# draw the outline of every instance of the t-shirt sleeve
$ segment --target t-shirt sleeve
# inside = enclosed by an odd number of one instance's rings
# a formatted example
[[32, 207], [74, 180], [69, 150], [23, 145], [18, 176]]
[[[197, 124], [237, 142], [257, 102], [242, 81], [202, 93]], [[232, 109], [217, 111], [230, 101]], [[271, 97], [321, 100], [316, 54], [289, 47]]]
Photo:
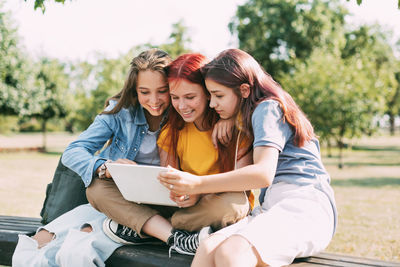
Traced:
[[166, 124], [161, 130], [161, 131], [157, 140], [157, 144], [159, 148], [163, 149], [164, 151], [169, 152], [169, 151], [171, 140], [168, 135], [169, 131], [169, 124]]
[[286, 143], [290, 138], [292, 136], [293, 132], [290, 126], [284, 119], [282, 111], [280, 107], [280, 103], [274, 100], [267, 100], [260, 103], [256, 108], [252, 116], [252, 124], [254, 135], [253, 147], [264, 146], [276, 147], [281, 153]]

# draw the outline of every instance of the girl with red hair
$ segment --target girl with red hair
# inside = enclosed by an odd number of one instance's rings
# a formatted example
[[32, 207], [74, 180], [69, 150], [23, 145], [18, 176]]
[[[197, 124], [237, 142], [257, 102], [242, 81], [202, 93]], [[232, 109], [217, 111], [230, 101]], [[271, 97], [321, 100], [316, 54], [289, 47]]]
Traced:
[[159, 180], [176, 195], [191, 195], [230, 191], [240, 191], [261, 188], [260, 201], [261, 206], [254, 209], [251, 215], [239, 222], [215, 233], [201, 243], [193, 262], [192, 266], [278, 266], [289, 265], [295, 257], [304, 257], [313, 255], [325, 249], [334, 234], [337, 218], [333, 191], [329, 184], [330, 178], [321, 161], [319, 144], [311, 124], [289, 94], [279, 86], [248, 53], [238, 49], [227, 49], [202, 68], [207, 89], [211, 96], [210, 106], [224, 119], [234, 118], [242, 133], [253, 141], [253, 164], [238, 169], [223, 173], [201, 176], [175, 171], [160, 173]]

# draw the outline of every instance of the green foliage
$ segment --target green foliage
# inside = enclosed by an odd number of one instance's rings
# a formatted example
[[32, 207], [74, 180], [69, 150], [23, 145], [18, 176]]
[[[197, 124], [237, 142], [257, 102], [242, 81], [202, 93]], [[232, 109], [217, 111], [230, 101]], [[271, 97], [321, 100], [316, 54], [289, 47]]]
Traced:
[[337, 1], [319, 0], [310, 1], [306, 0], [292, 1], [288, 1], [272, 0], [268, 1], [260, 0], [250, 0], [238, 7], [236, 15], [230, 23], [229, 27], [232, 33], [237, 33], [239, 41], [240, 48], [248, 52], [258, 60], [263, 66], [273, 77], [277, 78], [280, 73], [285, 73], [291, 70], [293, 66], [293, 60], [297, 59], [302, 60], [307, 59], [315, 48], [334, 45], [342, 39], [336, 37], [343, 31], [344, 17], [347, 12]]
[[67, 95], [68, 87], [68, 77], [64, 70], [65, 66], [56, 59], [52, 59], [42, 58], [35, 66], [34, 70], [35, 72], [35, 80], [33, 84], [34, 88], [36, 89], [31, 96], [29, 101], [30, 105], [31, 117], [35, 117], [46, 121], [52, 118], [61, 117], [65, 117], [66, 113], [64, 96]]
[[141, 52], [150, 48], [157, 47], [169, 53], [172, 59], [191, 50], [187, 48], [191, 41], [187, 33], [187, 28], [182, 20], [172, 25], [172, 31], [167, 42], [158, 46], [150, 43], [135, 46], [126, 54], [115, 59], [111, 59], [101, 56], [97, 60], [97, 64], [91, 64], [84, 62], [77, 64], [71, 68], [72, 89], [75, 98], [71, 106], [72, 112], [67, 116], [68, 126], [71, 131], [80, 131], [86, 129], [97, 115], [103, 110], [106, 99], [116, 94], [121, 90], [126, 79], [130, 61]]
[[9, 115], [0, 115], [0, 134], [10, 134], [8, 133], [14, 132], [18, 130], [18, 117], [14, 115], [15, 116]]
[[2, 6], [0, 2], [0, 82], [0, 113], [4, 115], [16, 115], [22, 113], [27, 113], [24, 101], [20, 101], [30, 95], [30, 91], [27, 87], [27, 84], [31, 78], [30, 71], [30, 64], [21, 50], [17, 34], [17, 29], [13, 26], [9, 13], [4, 12], [1, 10]]
[[188, 29], [184, 24], [183, 20], [181, 20], [176, 23], [172, 25], [172, 31], [169, 37], [169, 43], [163, 44], [159, 46], [159, 48], [165, 51], [173, 58], [175, 58], [182, 54], [190, 52], [190, 51], [191, 50], [186, 47], [191, 43], [191, 39], [188, 35]]
[[307, 61], [298, 63], [296, 71], [290, 74], [282, 76], [282, 84], [291, 94], [299, 105], [308, 116], [314, 126], [317, 133], [323, 140], [334, 139], [339, 143], [343, 142], [344, 137], [351, 138], [365, 134], [371, 134], [375, 127], [373, 118], [383, 112], [384, 104], [384, 94], [380, 93], [386, 89], [382, 86], [376, 87], [375, 80], [370, 78], [375, 76], [375, 70], [373, 65], [356, 58], [345, 60], [338, 55], [325, 50], [315, 50], [311, 56]]
[[132, 50], [127, 54], [115, 59], [110, 59], [103, 57], [99, 58], [95, 64], [90, 64], [85, 62], [75, 66], [73, 80], [74, 102], [67, 120], [70, 125], [71, 131], [80, 131], [86, 129], [97, 115], [103, 110], [106, 99], [118, 93], [122, 88], [129, 68], [129, 64], [132, 58]]
[[394, 132], [394, 122], [395, 116], [399, 115], [400, 107], [400, 73], [400, 62], [395, 58], [393, 50], [388, 41], [391, 37], [391, 33], [385, 31], [378, 25], [374, 25], [370, 26], [361, 26], [359, 29], [346, 33], [346, 45], [341, 53], [343, 58], [355, 57], [360, 60], [372, 62], [374, 63], [375, 71], [373, 78], [378, 86], [381, 86], [385, 89], [381, 91], [385, 99], [385, 112], [389, 117], [392, 135]]
[[[46, 9], [45, 5], [45, 1], [47, 0], [35, 0], [34, 6], [34, 10], [37, 10], [35, 9], [40, 8], [42, 11], [44, 13]], [[56, 2], [64, 4], [65, 0], [54, 0], [54, 2]], [[24, 0], [25, 2], [28, 0]]]

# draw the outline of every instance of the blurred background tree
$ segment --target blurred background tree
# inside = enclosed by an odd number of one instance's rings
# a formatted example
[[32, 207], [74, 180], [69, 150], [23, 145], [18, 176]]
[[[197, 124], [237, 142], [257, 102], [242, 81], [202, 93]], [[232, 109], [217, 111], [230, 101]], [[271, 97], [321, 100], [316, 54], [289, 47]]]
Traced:
[[56, 59], [41, 58], [39, 62], [36, 63], [33, 69], [35, 81], [30, 86], [36, 89], [32, 91], [32, 95], [29, 96], [27, 104], [30, 108], [30, 113], [23, 117], [22, 121], [28, 118], [34, 118], [40, 120], [40, 130], [43, 135], [43, 140], [42, 149], [46, 152], [46, 136], [48, 123], [50, 119], [55, 119], [64, 118], [67, 114], [67, 99], [69, 82], [68, 75], [65, 71], [65, 65]]
[[[329, 147], [336, 145], [342, 150], [352, 138], [373, 134], [386, 119], [389, 123], [391, 133], [395, 134], [395, 122], [400, 114], [400, 63], [398, 57], [399, 49], [390, 43], [391, 33], [376, 25], [351, 26], [345, 23], [345, 19], [349, 12], [339, 0], [301, 0], [295, 1], [263, 0], [249, 0], [237, 7], [236, 14], [228, 25], [230, 31], [238, 40], [239, 47], [254, 56], [270, 74], [288, 90], [313, 123], [316, 132]], [[171, 33], [166, 41], [160, 44], [146, 43], [132, 47], [130, 51], [113, 58], [98, 54], [94, 62], [63, 62], [47, 58], [32, 59], [19, 44], [16, 26], [12, 25], [10, 14], [0, 11], [0, 29], [2, 36], [0, 43], [0, 68], [1, 72], [0, 91], [0, 128], [17, 131], [32, 130], [45, 132], [49, 129], [77, 132], [84, 130], [103, 109], [106, 99], [120, 91], [125, 80], [131, 59], [145, 49], [157, 47], [166, 51], [174, 58], [191, 50], [190, 30], [181, 19], [171, 26]], [[45, 0], [36, 0], [35, 8], [44, 9]]]
[[343, 32], [344, 18], [348, 13], [344, 7], [336, 0], [329, 1], [325, 0], [318, 0], [310, 1], [306, 0], [292, 1], [268, 0], [270, 1], [256, 0], [250, 0], [237, 8], [236, 16], [234, 17], [229, 25], [230, 31], [238, 36], [239, 42], [239, 47], [248, 52], [259, 61], [268, 72], [279, 81], [280, 74], [290, 72], [294, 67], [294, 59], [303, 60], [309, 57], [314, 49], [329, 46], [336, 42], [337, 32]]
[[17, 115], [20, 113], [29, 113], [25, 104], [21, 99], [25, 99], [28, 94], [29, 96], [29, 91], [26, 85], [31, 78], [30, 73], [30, 62], [28, 62], [27, 57], [20, 46], [17, 34], [17, 28], [13, 25], [9, 13], [1, 11], [2, 4], [0, 1], [0, 31], [1, 35], [0, 42], [0, 113], [2, 116], [9, 115]]

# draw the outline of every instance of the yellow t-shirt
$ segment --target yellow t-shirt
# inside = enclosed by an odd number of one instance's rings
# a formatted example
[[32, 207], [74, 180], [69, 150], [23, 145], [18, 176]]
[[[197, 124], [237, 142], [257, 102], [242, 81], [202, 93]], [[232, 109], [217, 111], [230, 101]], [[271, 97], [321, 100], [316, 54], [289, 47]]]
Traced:
[[[213, 145], [211, 135], [213, 130], [205, 131], [199, 131], [193, 123], [185, 123], [185, 127], [179, 132], [177, 147], [177, 155], [179, 159], [180, 169], [187, 172], [198, 175], [202, 175], [215, 174], [220, 172], [218, 161], [218, 150]], [[157, 143], [160, 148], [169, 153], [169, 141], [166, 140], [169, 126], [167, 126], [160, 133]]]
[[[193, 123], [185, 123], [184, 128], [179, 133], [177, 147], [177, 154], [181, 170], [198, 175], [204, 175], [220, 173], [220, 170], [218, 162], [218, 150], [213, 146], [211, 134], [212, 134], [212, 130], [206, 131], [199, 131]], [[169, 126], [168, 124], [160, 133], [157, 143], [160, 148], [169, 153], [169, 147], [170, 143], [167, 137]], [[250, 189], [247, 194], [252, 210], [255, 203], [255, 196]], [[246, 137], [245, 140], [241, 142], [240, 147], [244, 147], [249, 142]]]

